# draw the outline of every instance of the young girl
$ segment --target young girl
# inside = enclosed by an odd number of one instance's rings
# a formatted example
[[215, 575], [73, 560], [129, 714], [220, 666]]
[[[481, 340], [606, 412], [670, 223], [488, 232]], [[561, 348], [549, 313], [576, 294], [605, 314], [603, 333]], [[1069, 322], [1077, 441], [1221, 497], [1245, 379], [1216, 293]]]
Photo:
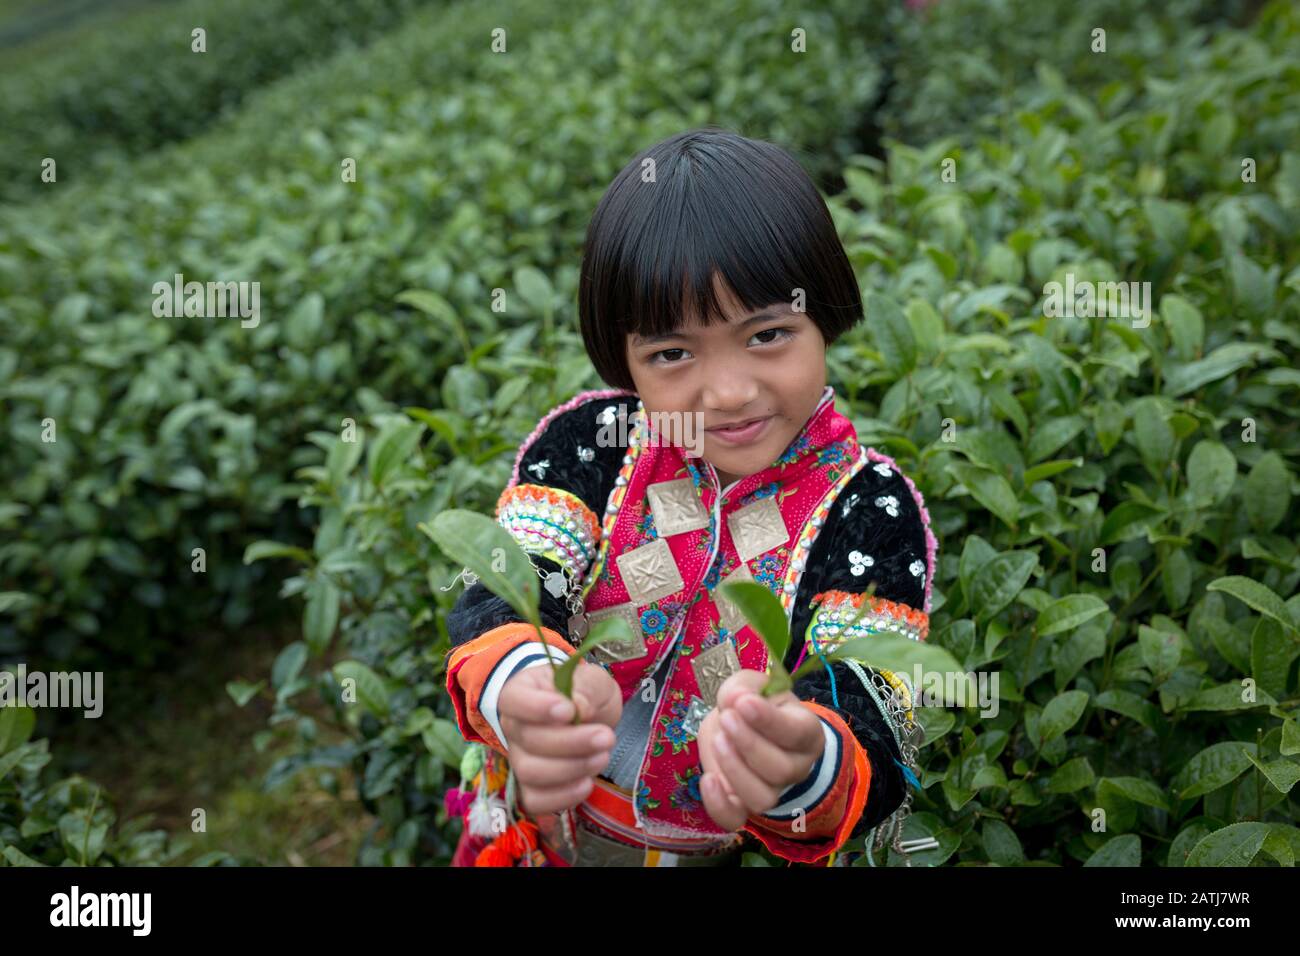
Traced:
[[[788, 862], [844, 865], [888, 837], [896, 851], [913, 786], [918, 733], [905, 677], [838, 659], [795, 682], [792, 692], [761, 698], [768, 663], [766, 646], [718, 589], [725, 581], [757, 580], [780, 598], [795, 636], [784, 666], [790, 669], [850, 638], [884, 631], [925, 639], [937, 547], [921, 496], [890, 458], [862, 446], [826, 382], [825, 348], [862, 317], [860, 290], [825, 203], [798, 162], [773, 145], [711, 127], [674, 135], [637, 155], [615, 178], [594, 213], [587, 235], [578, 300], [585, 348], [608, 390], [583, 392], [546, 414], [521, 447], [496, 512], [542, 575], [543, 638], [480, 583], [470, 584], [448, 617], [447, 685], [469, 750], [448, 809], [467, 818], [453, 865], [735, 865], [752, 839]], [[572, 704], [555, 690], [548, 661], [571, 656], [593, 620], [623, 616], [635, 636], [631, 643], [601, 648], [576, 666]]]

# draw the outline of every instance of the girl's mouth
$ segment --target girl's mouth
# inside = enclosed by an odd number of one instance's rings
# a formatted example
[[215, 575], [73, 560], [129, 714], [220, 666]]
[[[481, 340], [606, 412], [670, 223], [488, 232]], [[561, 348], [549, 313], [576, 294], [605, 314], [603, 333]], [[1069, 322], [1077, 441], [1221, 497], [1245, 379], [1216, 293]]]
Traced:
[[737, 446], [751, 443], [759, 438], [765, 431], [772, 416], [766, 416], [752, 421], [747, 424], [734, 428], [716, 428], [706, 429], [708, 433], [716, 437], [725, 444]]

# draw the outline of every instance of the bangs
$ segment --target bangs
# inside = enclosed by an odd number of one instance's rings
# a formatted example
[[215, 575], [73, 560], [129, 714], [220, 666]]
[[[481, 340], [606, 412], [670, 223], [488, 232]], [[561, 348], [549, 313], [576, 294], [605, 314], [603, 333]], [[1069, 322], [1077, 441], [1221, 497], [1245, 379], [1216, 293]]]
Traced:
[[823, 200], [803, 168], [781, 148], [711, 127], [676, 135], [643, 151], [623, 168], [600, 201], [588, 229], [579, 290], [580, 323], [587, 351], [601, 377], [613, 387], [634, 389], [626, 361], [626, 339], [631, 334], [647, 337], [671, 334], [693, 319], [706, 327], [728, 321], [713, 276], [732, 292], [747, 314], [775, 304], [790, 307], [802, 289], [804, 307], [829, 343], [863, 315], [857, 282]]
[[717, 283], [729, 289], [746, 311], [753, 311], [775, 304], [790, 305], [796, 288], [808, 288], [808, 274], [795, 266], [779, 223], [770, 220], [766, 207], [752, 204], [735, 181], [727, 184], [727, 196], [712, 209], [703, 205], [699, 194], [673, 195], [674, 187], [666, 184], [658, 195], [648, 186], [639, 187], [641, 199], [674, 207], [670, 222], [649, 230], [626, 248], [626, 254], [607, 264], [608, 285], [604, 297], [610, 317], [621, 316], [620, 333], [644, 336], [665, 335], [694, 320], [707, 327], [728, 321]]

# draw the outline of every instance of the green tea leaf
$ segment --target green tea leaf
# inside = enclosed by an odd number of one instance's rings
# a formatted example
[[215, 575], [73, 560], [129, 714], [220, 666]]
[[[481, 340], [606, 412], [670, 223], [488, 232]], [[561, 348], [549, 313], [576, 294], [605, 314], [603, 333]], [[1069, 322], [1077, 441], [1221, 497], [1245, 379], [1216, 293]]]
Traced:
[[255, 684], [241, 680], [228, 681], [224, 688], [237, 706], [244, 707], [265, 685], [266, 681], [259, 681]]
[[1038, 563], [1037, 553], [1030, 551], [1010, 551], [999, 555], [987, 563], [976, 572], [971, 588], [970, 600], [972, 607], [982, 619], [990, 619], [1008, 605], [1022, 590]]
[[1206, 440], [1197, 443], [1188, 458], [1187, 470], [1189, 486], [1194, 494], [1211, 504], [1216, 504], [1224, 499], [1231, 493], [1237, 474], [1236, 459], [1228, 449], [1219, 442]]
[[1141, 865], [1141, 840], [1137, 834], [1122, 834], [1111, 838], [1089, 857], [1084, 864], [1085, 867], [1137, 867]]
[[[976, 696], [968, 674], [950, 652], [943, 648], [897, 634], [879, 633], [847, 641], [823, 655], [829, 660], [853, 660], [871, 668], [912, 675], [918, 667], [923, 675], [939, 678], [934, 681], [936, 692], [941, 684], [945, 689], [949, 681], [942, 679], [945, 675], [955, 675], [958, 681], [966, 682], [966, 701], [974, 700]], [[924, 688], [916, 687], [918, 692]]]
[[917, 346], [912, 327], [903, 311], [892, 298], [873, 292], [867, 297], [866, 308], [868, 323], [876, 345], [883, 357], [887, 367], [898, 377], [902, 377], [916, 367]]
[[1245, 822], [1232, 824], [1215, 831], [1201, 839], [1190, 852], [1186, 860], [1186, 867], [1237, 867], [1250, 865], [1270, 833], [1270, 825], [1266, 823]]
[[439, 514], [429, 524], [419, 523], [418, 528], [428, 536], [455, 562], [469, 568], [489, 590], [504, 600], [525, 620], [540, 628], [541, 622], [538, 607], [540, 582], [534, 566], [510, 533], [494, 520], [478, 513], [460, 509], [452, 509]]
[[[555, 687], [566, 697], [572, 697], [572, 684], [574, 672], [579, 661], [596, 648], [605, 644], [632, 643], [636, 638], [626, 620], [616, 616], [601, 619], [592, 624], [585, 640], [580, 644], [575, 653], [557, 666], [554, 675]], [[575, 713], [575, 722], [581, 718]]]
[[259, 560], [284, 557], [290, 558], [304, 565], [311, 565], [314, 559], [311, 553], [302, 548], [292, 546], [269, 540], [261, 540], [249, 544], [244, 551], [243, 564], [249, 564]]
[[767, 586], [753, 581], [733, 581], [721, 585], [724, 597], [736, 605], [753, 629], [763, 640], [768, 647], [769, 660], [779, 663], [784, 661], [791, 639], [785, 613], [778, 599]]
[[980, 505], [1003, 521], [1009, 527], [1015, 527], [1019, 511], [1019, 503], [1015, 494], [1007, 480], [1000, 475], [971, 464], [955, 462], [948, 466], [952, 472], [965, 487]]
[[1061, 598], [1041, 612], [1037, 621], [1037, 629], [1040, 636], [1045, 636], [1075, 629], [1108, 609], [1106, 602], [1092, 594], [1076, 594]]
[[1252, 468], [1245, 481], [1243, 498], [1247, 515], [1252, 526], [1260, 531], [1268, 532], [1274, 530], [1286, 516], [1289, 510], [1291, 476], [1283, 458], [1275, 451], [1270, 451], [1262, 455]]
[[383, 680], [370, 668], [361, 662], [350, 660], [334, 664], [333, 673], [339, 683], [350, 680], [354, 682], [356, 693], [356, 701], [373, 714], [380, 717], [386, 717], [389, 712], [388, 694]]
[[1283, 793], [1289, 793], [1296, 783], [1300, 781], [1300, 763], [1286, 758], [1277, 759], [1266, 764], [1253, 754], [1248, 753], [1247, 757], [1261, 772], [1273, 787]]
[[1186, 800], [1209, 793], [1233, 781], [1251, 766], [1248, 754], [1256, 752], [1255, 745], [1234, 741], [1226, 741], [1208, 746], [1192, 757], [1176, 775], [1170, 785], [1170, 790], [1179, 800]]
[[396, 468], [406, 462], [417, 446], [425, 427], [423, 423], [399, 420], [391, 420], [385, 425], [369, 448], [369, 472], [371, 482], [378, 487], [383, 487], [388, 476]]
[[1040, 746], [1048, 743], [1075, 725], [1088, 704], [1089, 696], [1085, 691], [1073, 690], [1057, 695], [1045, 706], [1039, 721], [1039, 740]]
[[1225, 576], [1210, 582], [1206, 587], [1208, 591], [1222, 591], [1231, 595], [1261, 613], [1270, 617], [1291, 631], [1296, 631], [1296, 624], [1283, 601], [1269, 588], [1252, 579], [1241, 576]]

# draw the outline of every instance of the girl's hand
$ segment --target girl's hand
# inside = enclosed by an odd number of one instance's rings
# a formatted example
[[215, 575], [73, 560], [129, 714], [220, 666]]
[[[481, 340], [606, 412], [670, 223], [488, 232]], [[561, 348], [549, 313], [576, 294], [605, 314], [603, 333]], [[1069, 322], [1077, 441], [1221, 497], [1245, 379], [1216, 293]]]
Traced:
[[[555, 688], [550, 666], [527, 668], [506, 680], [497, 703], [503, 734], [508, 745], [508, 758], [518, 783], [520, 809], [529, 814], [549, 813], [569, 809], [584, 801], [594, 787], [593, 778], [607, 766], [616, 738], [615, 729], [621, 716], [622, 701], [618, 683], [601, 667], [579, 660], [574, 674], [572, 703]], [[573, 725], [575, 703], [580, 723]]]
[[774, 807], [782, 790], [806, 778], [825, 747], [820, 718], [789, 691], [765, 699], [759, 693], [768, 677], [758, 671], [741, 669], [726, 680], [718, 692], [717, 706], [703, 719], [698, 739], [703, 770], [701, 792], [707, 813], [721, 828], [737, 831], [751, 815], [762, 813]]

